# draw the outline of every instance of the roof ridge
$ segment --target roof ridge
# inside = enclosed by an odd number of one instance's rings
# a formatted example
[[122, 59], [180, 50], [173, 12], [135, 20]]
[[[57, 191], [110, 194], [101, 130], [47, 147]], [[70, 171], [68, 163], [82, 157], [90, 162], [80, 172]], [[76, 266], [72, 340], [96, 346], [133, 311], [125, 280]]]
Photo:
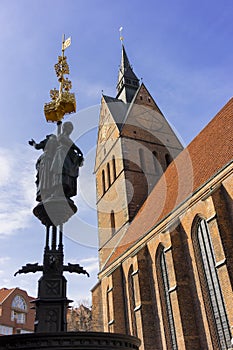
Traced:
[[[177, 162], [190, 148], [191, 147], [197, 142], [196, 140], [201, 137], [202, 134], [206, 132], [206, 129], [210, 128], [210, 125], [215, 122], [216, 122], [216, 120], [224, 110], [228, 108], [231, 103], [232, 101], [233, 103], [233, 96], [217, 113], [206, 125], [190, 142], [177, 156], [169, 165], [164, 172], [161, 177], [161, 178], [165, 176], [169, 170], [171, 165]], [[138, 216], [140, 212], [146, 204], [147, 200], [150, 198], [150, 194], [145, 201], [139, 210], [137, 214], [134, 219]], [[151, 193], [153, 192], [157, 185], [158, 184], [156, 184], [152, 191]], [[134, 221], [133, 219], [132, 223]]]
[[184, 149], [185, 149], [191, 146], [192, 143], [195, 142], [195, 141], [199, 136], [200, 135], [204, 132], [207, 127], [210, 127], [211, 124], [215, 122], [216, 118], [220, 116], [219, 115], [224, 111], [222, 110], [228, 109], [231, 103], [232, 101], [233, 103], [233, 97], [231, 97], [226, 103], [215, 115], [203, 128], [203, 129], [199, 131], [199, 132], [189, 143]]
[[[15, 289], [17, 289], [17, 287], [12, 288], [8, 289], [9, 293], [6, 293], [6, 294], [2, 300], [0, 302], [1, 305], [6, 299], [7, 298], [12, 294]], [[0, 291], [1, 293], [1, 289]]]

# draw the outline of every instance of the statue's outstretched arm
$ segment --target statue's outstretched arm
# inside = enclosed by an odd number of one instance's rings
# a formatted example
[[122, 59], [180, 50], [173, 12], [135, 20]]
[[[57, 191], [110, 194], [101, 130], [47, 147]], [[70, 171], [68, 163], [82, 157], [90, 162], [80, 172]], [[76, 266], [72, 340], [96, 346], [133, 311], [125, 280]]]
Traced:
[[36, 143], [34, 139], [30, 139], [32, 140], [28, 141], [29, 145], [33, 146], [34, 148], [38, 150], [40, 149], [44, 149], [46, 144], [47, 140], [44, 140], [39, 143]]

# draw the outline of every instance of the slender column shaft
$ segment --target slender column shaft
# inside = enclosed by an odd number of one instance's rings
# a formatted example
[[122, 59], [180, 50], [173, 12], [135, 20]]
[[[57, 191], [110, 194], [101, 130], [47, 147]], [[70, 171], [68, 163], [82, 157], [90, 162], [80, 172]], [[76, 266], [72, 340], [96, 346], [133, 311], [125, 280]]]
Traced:
[[62, 223], [59, 227], [59, 248], [62, 249], [63, 247], [63, 225]]
[[46, 226], [46, 244], [45, 249], [48, 249], [49, 247], [49, 231], [50, 227], [48, 226]]
[[57, 235], [57, 228], [58, 227], [54, 226], [52, 228], [52, 249], [55, 250], [56, 250]]

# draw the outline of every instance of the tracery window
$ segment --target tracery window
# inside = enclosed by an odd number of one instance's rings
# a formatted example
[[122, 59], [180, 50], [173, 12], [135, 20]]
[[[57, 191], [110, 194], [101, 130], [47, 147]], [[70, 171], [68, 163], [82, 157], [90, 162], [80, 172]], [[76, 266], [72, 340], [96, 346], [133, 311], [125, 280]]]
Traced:
[[23, 297], [19, 296], [21, 295], [16, 295], [13, 300], [12, 303], [11, 308], [12, 306], [11, 317], [11, 321], [17, 320], [15, 321], [18, 323], [24, 323], [26, 322], [26, 318], [27, 306], [26, 302]]
[[216, 328], [211, 332], [217, 335], [217, 342], [220, 349], [227, 349], [231, 343], [231, 335], [223, 297], [222, 293], [216, 268], [216, 264], [212, 242], [210, 233], [207, 221], [204, 219], [199, 219], [196, 226], [196, 233], [194, 237], [194, 246], [197, 259], [198, 267], [204, 298], [208, 320], [210, 324], [210, 328]]
[[168, 348], [173, 350], [177, 350], [178, 348], [175, 329], [175, 325], [173, 315], [172, 305], [171, 301], [169, 281], [167, 265], [166, 260], [166, 254], [163, 246], [160, 246], [158, 251], [157, 260], [157, 271], [158, 275], [159, 287], [161, 298], [162, 309], [164, 322], [164, 327], [166, 340]]
[[17, 308], [15, 309], [21, 310], [26, 312], [27, 310], [27, 305], [23, 297], [19, 296], [21, 295], [16, 295], [13, 300], [12, 303], [12, 308]]

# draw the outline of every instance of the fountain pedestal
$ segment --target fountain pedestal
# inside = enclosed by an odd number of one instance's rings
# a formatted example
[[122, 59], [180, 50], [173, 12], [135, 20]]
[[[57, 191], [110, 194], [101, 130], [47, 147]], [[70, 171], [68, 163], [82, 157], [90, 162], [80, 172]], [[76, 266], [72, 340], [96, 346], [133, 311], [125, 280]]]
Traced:
[[140, 345], [139, 339], [135, 337], [126, 335], [100, 332], [58, 332], [54, 333], [46, 333], [25, 334], [6, 336], [1, 336], [0, 350], [11, 350], [15, 349], [26, 350], [42, 350], [40, 349], [49, 350], [130, 350], [128, 349], [138, 350]]

